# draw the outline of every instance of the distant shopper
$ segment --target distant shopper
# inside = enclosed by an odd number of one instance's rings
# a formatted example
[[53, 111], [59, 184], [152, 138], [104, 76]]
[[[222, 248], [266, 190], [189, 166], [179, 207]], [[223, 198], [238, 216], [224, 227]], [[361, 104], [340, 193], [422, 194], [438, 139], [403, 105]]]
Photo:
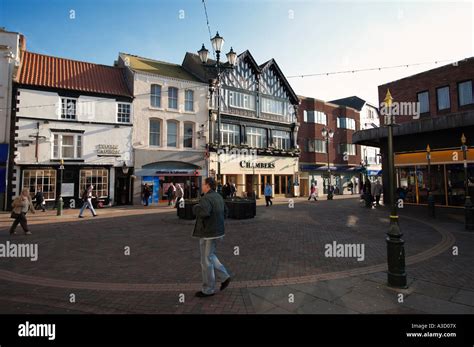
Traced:
[[379, 180], [377, 180], [375, 184], [372, 185], [371, 193], [373, 198], [375, 199], [376, 205], [376, 206], [380, 206], [380, 199], [383, 189], [381, 184]]
[[217, 240], [223, 238], [225, 233], [224, 226], [225, 204], [220, 194], [215, 191], [216, 187], [216, 181], [212, 178], [206, 178], [202, 188], [203, 194], [198, 204], [193, 207], [193, 212], [196, 216], [196, 222], [193, 233], [193, 237], [198, 237], [200, 241], [201, 262], [203, 283], [202, 290], [196, 293], [195, 296], [200, 297], [206, 297], [213, 296], [215, 292], [216, 277], [221, 283], [220, 290], [225, 290], [231, 281], [231, 277], [222, 263], [221, 264], [215, 253], [216, 249]]
[[83, 203], [79, 214], [79, 218], [84, 218], [82, 215], [85, 209], [89, 208], [94, 218], [95, 217], [97, 216], [92, 203], [93, 193], [93, 188], [94, 188], [91, 184], [84, 192], [82, 197]]
[[45, 202], [43, 193], [40, 186], [37, 189], [37, 192], [34, 197], [35, 203], [34, 208], [35, 210], [39, 208], [41, 208], [43, 213], [44, 211], [45, 213]]
[[224, 199], [226, 199], [230, 197], [231, 197], [231, 187], [229, 183], [227, 181], [226, 183], [223, 187], [223, 195]]
[[232, 183], [231, 186], [231, 197], [235, 197], [237, 192], [237, 189], [235, 183]]
[[372, 208], [373, 206], [372, 187], [371, 183], [368, 179], [364, 185], [364, 194], [365, 206], [368, 208]]
[[30, 210], [33, 214], [35, 212], [32, 200], [28, 188], [24, 188], [21, 193], [19, 197], [15, 198], [12, 204], [13, 211], [12, 212], [11, 217], [15, 219], [13, 222], [9, 231], [10, 235], [15, 234], [16, 227], [20, 224], [26, 236], [27, 235], [32, 235], [28, 228], [26, 215]]
[[177, 184], [176, 189], [176, 200], [175, 207], [178, 207], [178, 205], [180, 202], [184, 197], [184, 191], [180, 184]]
[[313, 184], [311, 184], [310, 193], [309, 198], [308, 196], [308, 201], [311, 201], [309, 200], [314, 199], [314, 201], [317, 201], [317, 196], [316, 194], [317, 190], [315, 185]]
[[272, 187], [269, 182], [267, 182], [264, 190], [264, 194], [267, 208], [269, 206], [272, 206]]
[[168, 206], [170, 206], [174, 203], [174, 199], [176, 194], [176, 188], [172, 182], [169, 186], [167, 192]]
[[151, 195], [151, 190], [148, 184], [146, 182], [143, 188], [143, 202], [145, 206], [149, 206], [149, 199]]
[[351, 180], [348, 184], [348, 185], [349, 190], [352, 196], [354, 193], [353, 188], [354, 190], [354, 185]]

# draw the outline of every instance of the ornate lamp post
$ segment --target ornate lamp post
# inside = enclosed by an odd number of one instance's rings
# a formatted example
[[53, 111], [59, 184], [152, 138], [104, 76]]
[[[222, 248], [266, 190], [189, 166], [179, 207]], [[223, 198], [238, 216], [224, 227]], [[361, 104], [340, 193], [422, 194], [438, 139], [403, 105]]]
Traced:
[[331, 184], [331, 173], [330, 166], [329, 147], [329, 143], [330, 139], [334, 136], [334, 131], [331, 129], [327, 129], [326, 127], [322, 129], [321, 133], [323, 137], [323, 138], [326, 142], [327, 159], [328, 177], [328, 185], [327, 200], [332, 200], [333, 198], [333, 194]]
[[468, 149], [466, 143], [466, 138], [463, 132], [461, 139], [462, 144], [461, 149], [463, 153], [464, 174], [465, 180], [465, 226], [466, 230], [474, 230], [474, 211], [473, 207], [469, 193], [469, 179], [467, 167], [467, 153]]
[[[221, 74], [226, 70], [233, 69], [235, 66], [237, 58], [237, 54], [233, 51], [232, 47], [226, 55], [228, 62], [224, 63], [220, 61], [220, 54], [225, 40], [217, 32], [215, 37], [210, 40], [213, 48], [216, 53], [216, 61], [209, 64], [207, 64], [209, 52], [203, 44], [201, 49], [198, 52], [201, 61], [204, 66], [212, 69], [215, 71], [217, 78], [215, 83], [211, 88], [215, 87], [217, 90], [217, 121], [218, 125], [217, 134], [218, 138], [217, 147], [218, 164], [217, 171], [217, 177], [218, 191], [220, 194], [222, 189], [221, 176], [221, 163], [220, 159], [221, 139], [221, 118], [220, 114], [221, 92]], [[212, 101], [212, 94], [211, 99]]]
[[388, 277], [388, 284], [393, 287], [403, 288], [407, 288], [407, 278], [405, 270], [405, 256], [403, 235], [400, 230], [396, 204], [395, 203], [395, 175], [394, 160], [393, 137], [393, 128], [394, 122], [391, 107], [393, 99], [388, 89], [384, 100], [388, 113], [388, 131], [387, 146], [388, 156], [387, 160], [388, 164], [389, 184], [389, 196], [391, 209], [389, 230], [386, 237], [387, 247]]
[[435, 217], [435, 204], [434, 197], [431, 192], [432, 188], [431, 167], [431, 150], [429, 145], [428, 143], [426, 150], [427, 154], [426, 154], [428, 165], [428, 174], [427, 191], [427, 195], [428, 211], [430, 216]]

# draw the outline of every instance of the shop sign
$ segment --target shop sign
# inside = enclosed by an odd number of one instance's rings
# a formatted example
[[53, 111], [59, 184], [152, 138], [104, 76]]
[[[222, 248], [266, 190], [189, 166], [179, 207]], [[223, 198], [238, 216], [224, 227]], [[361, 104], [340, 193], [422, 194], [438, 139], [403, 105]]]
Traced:
[[275, 167], [275, 163], [271, 162], [269, 163], [257, 162], [245, 161], [241, 161], [239, 165], [243, 168], [254, 169], [252, 168], [261, 169], [274, 169]]
[[98, 144], [96, 147], [97, 153], [98, 155], [103, 156], [120, 156], [120, 152], [119, 147], [118, 145], [102, 144]]

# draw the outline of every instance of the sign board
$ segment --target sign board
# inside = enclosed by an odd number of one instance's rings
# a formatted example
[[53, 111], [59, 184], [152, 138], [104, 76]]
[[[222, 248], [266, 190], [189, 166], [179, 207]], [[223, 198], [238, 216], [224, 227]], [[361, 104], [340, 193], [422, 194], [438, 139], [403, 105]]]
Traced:
[[97, 155], [102, 156], [120, 156], [120, 152], [119, 147], [118, 145], [102, 144], [98, 144], [96, 147]]
[[73, 183], [62, 183], [61, 188], [61, 196], [66, 197], [73, 197], [74, 195], [74, 188], [75, 184]]

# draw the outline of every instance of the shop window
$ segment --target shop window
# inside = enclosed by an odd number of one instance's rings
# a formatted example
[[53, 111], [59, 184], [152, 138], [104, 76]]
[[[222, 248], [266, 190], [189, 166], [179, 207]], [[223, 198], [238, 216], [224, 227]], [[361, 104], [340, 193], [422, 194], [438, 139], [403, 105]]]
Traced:
[[52, 169], [47, 169], [43, 170], [23, 170], [23, 177], [22, 188], [28, 188], [30, 193], [32, 197], [41, 189], [43, 193], [45, 200], [55, 200], [56, 192], [56, 170]]
[[79, 184], [80, 192], [79, 190], [80, 195], [91, 185], [93, 185], [93, 196], [99, 198], [103, 198], [108, 197], [108, 189], [109, 173], [107, 169], [84, 169], [80, 171], [80, 180]]

